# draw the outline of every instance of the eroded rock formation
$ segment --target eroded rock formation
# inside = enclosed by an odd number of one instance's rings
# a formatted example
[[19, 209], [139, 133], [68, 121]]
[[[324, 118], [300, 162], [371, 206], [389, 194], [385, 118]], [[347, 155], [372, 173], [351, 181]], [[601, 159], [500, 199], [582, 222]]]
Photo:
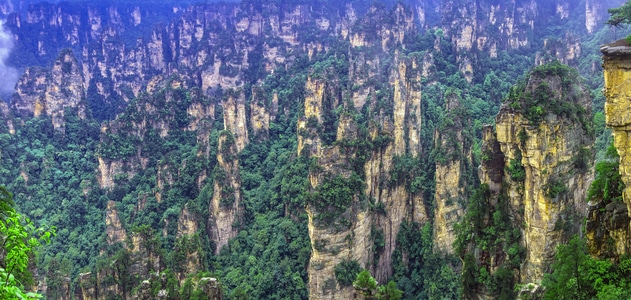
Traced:
[[[577, 71], [556, 63], [537, 68], [532, 72], [527, 81], [512, 90], [496, 118], [495, 134], [488, 128], [484, 131], [485, 156], [480, 178], [483, 183], [487, 183], [493, 193], [505, 195], [512, 224], [521, 225], [521, 242], [525, 252], [525, 259], [519, 269], [519, 282], [539, 284], [554, 258], [556, 246], [572, 235], [580, 233], [580, 220], [585, 216], [587, 208], [587, 191], [593, 179], [593, 174], [589, 167], [593, 164], [593, 137], [589, 130], [591, 115], [589, 94], [579, 83]], [[481, 264], [490, 264], [491, 269], [503, 261], [481, 259]]]
[[631, 48], [622, 40], [615, 43], [600, 47], [603, 54], [603, 62], [605, 85], [604, 91], [606, 99], [604, 111], [606, 120], [606, 125], [612, 129], [614, 140], [614, 145], [619, 155], [619, 170], [622, 180], [626, 186], [622, 196], [625, 206], [615, 202], [607, 203], [602, 202], [590, 203], [590, 212], [587, 229], [588, 244], [593, 255], [618, 258], [631, 252], [631, 225], [629, 215], [631, 208], [631, 157], [631, 107]]

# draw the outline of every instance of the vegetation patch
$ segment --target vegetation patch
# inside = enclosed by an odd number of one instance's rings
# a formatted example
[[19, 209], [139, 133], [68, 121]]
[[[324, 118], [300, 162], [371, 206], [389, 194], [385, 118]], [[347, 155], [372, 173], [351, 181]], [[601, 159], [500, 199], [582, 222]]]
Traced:
[[324, 182], [311, 193], [307, 194], [307, 202], [315, 208], [316, 212], [315, 218], [323, 224], [335, 222], [334, 221], [350, 207], [355, 197], [363, 193], [363, 189], [364, 183], [358, 175], [354, 173], [348, 178], [339, 175], [331, 179]]
[[[525, 257], [525, 249], [520, 245], [521, 235], [520, 228], [513, 226], [509, 212], [510, 203], [505, 191], [501, 191], [497, 196], [493, 195], [487, 184], [482, 184], [475, 192], [471, 198], [463, 221], [455, 225], [455, 230], [458, 234], [453, 246], [456, 252], [461, 258], [464, 263], [462, 276], [463, 290], [464, 295], [476, 295], [482, 287], [499, 299], [514, 299], [516, 295], [513, 289], [515, 282], [514, 272], [520, 268], [521, 263]], [[473, 246], [479, 252], [481, 257], [496, 257], [493, 266], [498, 268], [494, 273], [490, 272], [490, 261], [482, 259], [479, 266], [470, 250]], [[495, 205], [491, 205], [492, 197], [495, 197]]]
[[357, 275], [362, 269], [358, 262], [355, 260], [344, 260], [335, 266], [335, 274], [337, 282], [343, 287], [346, 287], [351, 285], [355, 279]]
[[597, 163], [595, 168], [596, 174], [594, 179], [589, 189], [587, 200], [590, 201], [604, 201], [605, 204], [615, 201], [623, 201], [623, 193], [626, 187], [619, 172], [619, 156], [615, 147], [611, 144], [607, 150], [605, 159]]
[[[587, 114], [585, 109], [578, 101], [579, 97], [583, 97], [583, 92], [580, 86], [581, 79], [577, 70], [557, 61], [536, 67], [526, 78], [520, 80], [517, 85], [511, 88], [507, 97], [506, 101], [512, 109], [518, 111], [529, 121], [531, 125], [537, 125], [550, 113], [565, 117], [574, 122], [580, 123], [585, 129], [589, 130], [591, 126], [587, 119]], [[549, 85], [549, 81], [555, 78], [559, 79], [561, 90], [553, 90]], [[529, 85], [535, 85], [530, 88]]]

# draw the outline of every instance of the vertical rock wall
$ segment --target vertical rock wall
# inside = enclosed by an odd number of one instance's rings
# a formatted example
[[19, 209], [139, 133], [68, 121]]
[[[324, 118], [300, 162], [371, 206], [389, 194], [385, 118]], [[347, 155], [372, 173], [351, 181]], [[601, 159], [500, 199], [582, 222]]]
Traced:
[[454, 243], [457, 234], [454, 230], [454, 225], [462, 220], [465, 211], [469, 189], [472, 182], [467, 182], [467, 176], [471, 174], [473, 165], [471, 151], [472, 142], [471, 137], [466, 134], [466, 128], [470, 126], [469, 121], [460, 103], [460, 95], [453, 92], [445, 95], [445, 102], [446, 120], [435, 133], [435, 146], [438, 154], [436, 160], [436, 185], [434, 215], [434, 251], [446, 254], [453, 254], [452, 244]]
[[[594, 175], [587, 167], [593, 164], [593, 137], [587, 128], [591, 115], [589, 94], [578, 83], [578, 75], [569, 70], [557, 73], [538, 68], [529, 76], [526, 84], [515, 89], [509, 98], [503, 105], [496, 119], [495, 136], [488, 128], [484, 131], [486, 159], [480, 177], [494, 191], [501, 189], [507, 193], [513, 224], [522, 224], [522, 244], [527, 254], [520, 270], [520, 283], [540, 283], [554, 258], [556, 247], [571, 235], [580, 233], [580, 221], [586, 215], [587, 205], [586, 200], [587, 192]], [[545, 101], [539, 103], [539, 117], [534, 117], [532, 101]], [[558, 110], [560, 106], [570, 109], [566, 111]], [[497, 161], [503, 157], [502, 164]]]
[[[624, 206], [615, 203], [609, 204], [590, 203], [594, 208], [594, 214], [589, 215], [594, 217], [591, 221], [600, 221], [587, 232], [590, 249], [596, 255], [604, 255], [617, 257], [631, 253], [631, 225], [630, 221], [631, 203], [631, 150], [631, 101], [631, 48], [622, 40], [613, 44], [602, 46], [601, 51], [603, 55], [603, 62], [605, 85], [604, 91], [606, 98], [605, 109], [606, 125], [612, 129], [614, 144], [620, 157], [620, 165], [619, 170], [622, 180], [626, 186], [623, 195]], [[596, 210], [600, 211], [604, 208], [607, 214], [596, 214]], [[608, 245], [610, 249], [603, 248]]]
[[66, 50], [61, 53], [50, 70], [35, 68], [29, 68], [17, 84], [17, 88], [11, 104], [13, 109], [20, 115], [31, 115], [38, 118], [42, 114], [51, 116], [54, 128], [64, 132], [65, 122], [64, 116], [66, 108], [77, 109], [78, 117], [85, 118], [85, 108], [83, 82], [83, 76], [77, 61], [70, 50]]
[[215, 177], [213, 194], [209, 208], [209, 231], [212, 239], [215, 243], [217, 253], [227, 244], [229, 239], [235, 237], [238, 232], [238, 222], [240, 222], [242, 217], [242, 209], [241, 180], [240, 180], [238, 155], [236, 139], [230, 131], [223, 131], [219, 138], [217, 159], [218, 163], [212, 173]]
[[[337, 282], [335, 274], [335, 267], [344, 261], [356, 261], [363, 267], [368, 267], [372, 257], [370, 234], [372, 220], [365, 200], [360, 199], [360, 195], [354, 193], [351, 197], [348, 207], [336, 217], [329, 221], [322, 221], [322, 215], [332, 208], [317, 209], [318, 203], [311, 203], [306, 207], [309, 220], [308, 228], [312, 246], [311, 258], [308, 268], [310, 299], [353, 299], [355, 292], [352, 286], [342, 286]], [[336, 107], [339, 103], [336, 82], [333, 78], [327, 85], [323, 79], [309, 78], [306, 83], [305, 116], [298, 123], [299, 137], [299, 155], [306, 155], [316, 160], [319, 167], [315, 170], [311, 170], [309, 176], [310, 188], [315, 191], [328, 184], [335, 178], [348, 179], [354, 175], [348, 164], [354, 155], [338, 145], [332, 146], [323, 145], [320, 137], [315, 129], [322, 118], [323, 103], [327, 97]], [[351, 116], [339, 118], [336, 141], [351, 140], [357, 139], [356, 127]]]

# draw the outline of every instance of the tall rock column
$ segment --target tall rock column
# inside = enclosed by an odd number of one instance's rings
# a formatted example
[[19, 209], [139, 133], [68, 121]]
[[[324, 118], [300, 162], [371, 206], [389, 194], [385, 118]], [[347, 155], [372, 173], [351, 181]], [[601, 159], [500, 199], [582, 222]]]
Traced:
[[[606, 125], [613, 129], [614, 143], [620, 157], [620, 163], [619, 172], [626, 187], [623, 193], [623, 200], [627, 207], [618, 207], [617, 219], [622, 219], [617, 222], [612, 222], [608, 232], [602, 234], [602, 239], [609, 238], [614, 240], [613, 254], [617, 256], [631, 253], [631, 226], [630, 222], [631, 202], [631, 78], [631, 48], [622, 40], [613, 44], [602, 46], [605, 87], [604, 91], [606, 98], [605, 109]], [[590, 245], [598, 243], [598, 233], [587, 231]]]
[[43, 114], [51, 115], [54, 129], [64, 131], [65, 123], [64, 115], [67, 108], [77, 109], [79, 118], [85, 118], [85, 110], [83, 80], [83, 76], [77, 61], [70, 50], [63, 50], [60, 54], [50, 70], [46, 70], [39, 68], [29, 68], [16, 85], [16, 92], [11, 100], [11, 106], [19, 115], [31, 115], [38, 117]]
[[[593, 178], [592, 166], [594, 157], [593, 145], [594, 139], [591, 129], [591, 101], [587, 89], [580, 84], [580, 76], [576, 70], [556, 62], [538, 67], [511, 89], [496, 118], [495, 132], [491, 126], [483, 128], [482, 164], [479, 170], [479, 178], [483, 184], [470, 199], [470, 204], [457, 246], [465, 262], [464, 270], [469, 270], [475, 264], [486, 269], [492, 275], [499, 271], [512, 273], [512, 284], [539, 285], [554, 259], [557, 246], [566, 242], [569, 237], [581, 233], [582, 221], [587, 211], [586, 197]], [[491, 285], [483, 283], [475, 287], [465, 284], [465, 298], [470, 297], [492, 298], [498, 296]], [[528, 289], [521, 292], [528, 293], [538, 289]]]
[[355, 141], [357, 137], [357, 128], [353, 117], [347, 114], [340, 116], [336, 132], [335, 144], [327, 146], [317, 129], [327, 125], [321, 123], [324, 106], [336, 107], [340, 104], [338, 83], [335, 78], [331, 78], [326, 82], [322, 79], [308, 78], [305, 88], [305, 115], [298, 123], [299, 154], [310, 157], [317, 166], [309, 171], [310, 191], [308, 197], [307, 212], [309, 220], [308, 229], [312, 247], [312, 251], [308, 270], [310, 299], [353, 299], [355, 292], [352, 286], [344, 282], [338, 282], [335, 272], [337, 266], [356, 264], [367, 269], [372, 258], [371, 226], [372, 222], [366, 199], [362, 196], [363, 181], [349, 164], [355, 158], [354, 150], [344, 146], [345, 142]]
[[466, 133], [467, 121], [466, 112], [460, 105], [459, 94], [450, 91], [445, 97], [445, 109], [447, 113], [443, 122], [435, 134], [435, 144], [437, 149], [436, 166], [435, 220], [434, 229], [434, 250], [446, 254], [453, 254], [452, 245], [456, 237], [453, 226], [462, 219], [466, 205], [467, 192], [464, 187], [472, 185], [467, 180], [467, 175], [471, 173], [472, 159], [471, 152], [472, 140]]
[[220, 136], [218, 144], [217, 165], [213, 171], [214, 181], [214, 190], [209, 209], [210, 218], [209, 222], [210, 230], [210, 235], [216, 246], [216, 253], [219, 253], [222, 247], [226, 245], [230, 239], [236, 236], [238, 232], [238, 228], [234, 226], [236, 222], [240, 220], [242, 216], [241, 202], [242, 202], [240, 173], [236, 138], [228, 131], [223, 131]]
[[246, 119], [245, 98], [242, 89], [226, 91], [223, 102], [224, 130], [219, 137], [217, 159], [218, 163], [213, 171], [214, 183], [214, 188], [209, 210], [210, 214], [208, 230], [212, 239], [215, 243], [217, 253], [227, 244], [229, 240], [237, 235], [240, 221], [243, 213], [242, 207], [241, 183], [238, 154], [249, 142]]
[[[375, 225], [373, 235], [383, 235], [383, 249], [377, 249], [373, 273], [377, 281], [384, 282], [392, 276], [392, 254], [396, 247], [396, 237], [399, 232], [401, 223], [405, 220], [410, 221], [423, 222], [427, 220], [427, 216], [421, 191], [412, 192], [410, 188], [413, 178], [404, 178], [409, 170], [401, 170], [402, 162], [407, 159], [418, 159], [421, 154], [421, 123], [422, 119], [421, 106], [421, 65], [416, 57], [399, 56], [395, 52], [395, 58], [390, 74], [389, 83], [393, 88], [393, 110], [392, 121], [388, 118], [381, 120], [375, 120], [378, 125], [370, 127], [370, 137], [372, 144], [378, 144], [377, 140], [384, 138], [392, 139], [392, 143], [387, 143], [379, 147], [374, 147], [372, 153], [364, 166], [364, 171], [366, 179], [366, 195], [374, 200], [375, 204], [384, 208], [382, 213], [372, 213]], [[393, 177], [393, 172], [403, 175]], [[382, 184], [389, 181], [391, 184]]]
[[563, 242], [564, 238], [580, 232], [580, 221], [586, 214], [586, 201], [587, 191], [594, 176], [587, 167], [593, 164], [593, 135], [589, 133], [589, 120], [591, 120], [591, 103], [589, 95], [585, 88], [575, 83], [580, 82], [578, 73], [573, 69], [557, 63], [536, 68], [524, 84], [513, 88], [507, 100], [502, 107], [496, 119], [497, 141], [505, 158], [504, 162], [506, 189], [516, 224], [523, 224], [522, 234], [526, 255], [520, 274], [522, 283], [539, 283], [554, 257], [557, 245]]

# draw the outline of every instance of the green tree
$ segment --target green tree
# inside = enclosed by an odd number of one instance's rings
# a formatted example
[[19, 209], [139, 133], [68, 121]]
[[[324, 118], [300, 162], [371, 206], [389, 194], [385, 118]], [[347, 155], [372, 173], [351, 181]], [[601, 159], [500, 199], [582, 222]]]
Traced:
[[378, 299], [389, 300], [398, 300], [402, 298], [403, 294], [401, 290], [397, 288], [397, 283], [391, 280], [385, 285], [379, 286], [378, 289], [377, 297]]
[[552, 265], [553, 272], [545, 276], [542, 284], [547, 288], [543, 299], [588, 299], [588, 290], [590, 285], [587, 280], [586, 275], [589, 273], [586, 267], [586, 263], [590, 259], [588, 255], [585, 240], [575, 236], [565, 245], [560, 245], [557, 250], [556, 260]]
[[[628, 1], [618, 8], [612, 8], [608, 10], [611, 16], [606, 23], [611, 27], [616, 28], [621, 26], [621, 24], [627, 24], [631, 23], [631, 1]], [[626, 38], [627, 42], [631, 41], [631, 35]]]
[[397, 284], [393, 280], [389, 281], [386, 285], [377, 285], [377, 281], [372, 277], [369, 271], [365, 269], [358, 273], [356, 278], [353, 282], [353, 287], [357, 290], [361, 292], [367, 299], [386, 300], [399, 300], [403, 297], [403, 292], [397, 288]]
[[590, 187], [588, 193], [588, 201], [604, 201], [604, 203], [609, 203], [615, 201], [622, 201], [622, 195], [625, 188], [625, 185], [621, 178], [619, 171], [619, 156], [616, 149], [612, 143], [606, 151], [605, 159], [597, 163], [595, 168], [596, 172], [595, 178]]
[[361, 270], [361, 267], [357, 261], [353, 260], [344, 260], [338, 264], [335, 268], [335, 272], [336, 278], [339, 284], [344, 287], [349, 286], [353, 283], [353, 280]]
[[377, 283], [375, 279], [371, 275], [369, 271], [365, 269], [358, 273], [356, 278], [353, 283], [353, 287], [357, 290], [361, 291], [366, 297], [370, 297], [374, 294], [377, 287]]
[[12, 194], [4, 187], [0, 185], [0, 241], [3, 245], [0, 249], [0, 257], [4, 258], [0, 263], [0, 299], [32, 299], [41, 298], [41, 295], [34, 293], [25, 291], [25, 284], [31, 283], [31, 275], [28, 269], [29, 265], [29, 261], [33, 258], [35, 249], [43, 242], [49, 243], [51, 235], [54, 235], [54, 229], [47, 231], [41, 228], [36, 228], [30, 220], [17, 213], [13, 207]]

